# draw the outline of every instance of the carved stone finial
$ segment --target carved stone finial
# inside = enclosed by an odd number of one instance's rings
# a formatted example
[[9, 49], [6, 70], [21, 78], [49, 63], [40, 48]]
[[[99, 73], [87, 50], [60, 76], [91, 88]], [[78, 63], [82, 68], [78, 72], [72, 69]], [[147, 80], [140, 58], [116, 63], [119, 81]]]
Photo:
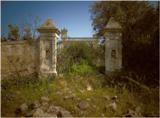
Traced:
[[48, 18], [44, 23], [42, 26], [43, 27], [54, 27], [55, 28], [56, 27], [55, 24], [51, 18]]
[[121, 29], [122, 28], [120, 24], [116, 21], [115, 20], [113, 17], [111, 17], [108, 22], [105, 28], [108, 29]]
[[55, 24], [51, 18], [48, 18], [43, 24], [42, 26], [41, 24], [41, 27], [37, 29], [39, 32], [51, 32], [59, 34], [61, 32], [56, 28]]

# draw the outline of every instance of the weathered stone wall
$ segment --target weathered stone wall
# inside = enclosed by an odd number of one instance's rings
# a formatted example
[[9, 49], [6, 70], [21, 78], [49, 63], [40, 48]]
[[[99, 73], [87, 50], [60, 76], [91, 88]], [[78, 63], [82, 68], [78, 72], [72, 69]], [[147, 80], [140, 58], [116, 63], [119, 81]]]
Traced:
[[98, 45], [98, 39], [97, 38], [89, 37], [69, 37], [71, 38], [67, 38], [67, 40], [63, 40], [63, 44], [62, 45], [66, 47], [76, 44], [83, 44], [84, 43], [89, 45], [95, 47]]
[[[51, 19], [47, 19], [47, 20], [38, 30], [40, 33], [40, 42], [39, 40], [35, 41], [34, 40], [32, 44], [27, 41], [18, 41], [2, 42], [1, 47], [1, 74], [2, 79], [10, 75], [20, 76], [23, 75], [30, 74], [36, 72], [38, 72], [40, 78], [44, 75], [50, 76], [51, 74], [53, 75], [57, 75], [56, 67], [57, 61], [57, 42], [58, 36], [60, 33], [58, 29], [55, 26], [52, 20]], [[114, 71], [119, 70], [122, 68], [122, 54], [121, 31], [121, 27], [115, 20], [114, 22], [114, 18], [111, 18], [105, 28], [105, 36], [107, 40], [106, 39], [105, 46], [105, 60], [106, 74], [107, 74]], [[69, 46], [75, 43], [84, 43], [84, 42], [90, 45], [96, 46], [98, 42], [96, 37], [86, 37], [88, 38], [80, 37], [67, 37], [67, 31], [63, 29], [62, 34], [62, 44], [65, 45], [61, 47]]]
[[33, 73], [37, 71], [38, 67], [39, 60], [38, 47], [38, 41], [35, 41], [31, 43], [28, 43], [28, 41], [24, 41], [25, 40], [21, 41], [16, 41], [2, 42], [1, 45], [1, 70], [2, 76], [1, 74], [2, 80], [10, 75], [19, 76]]
[[97, 46], [98, 42], [98, 38], [93, 36], [94, 37], [68, 37], [67, 31], [68, 33], [67, 28], [66, 30], [65, 28], [61, 30], [61, 35], [62, 43], [59, 44], [60, 49], [61, 48], [65, 46], [66, 47], [70, 46], [74, 44], [81, 43], [85, 43], [90, 45]]

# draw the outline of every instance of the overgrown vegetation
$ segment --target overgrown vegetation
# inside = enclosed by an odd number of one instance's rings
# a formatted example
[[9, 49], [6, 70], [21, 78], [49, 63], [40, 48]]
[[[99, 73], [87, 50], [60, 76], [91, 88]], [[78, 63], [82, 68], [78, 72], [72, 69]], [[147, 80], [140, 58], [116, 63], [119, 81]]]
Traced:
[[[2, 105], [2, 116], [15, 116], [15, 110], [23, 103], [31, 103], [43, 96], [48, 96], [55, 105], [58, 105], [63, 107], [70, 111], [75, 116], [91, 116], [89, 117], [98, 116], [125, 116], [128, 109], [136, 110], [137, 106], [140, 108], [138, 116], [159, 116], [159, 68], [158, 70], [159, 62], [159, 54], [158, 56], [159, 40], [158, 16], [159, 7], [154, 7], [146, 2], [97, 2], [92, 6], [93, 24], [98, 36], [103, 36], [103, 30], [108, 21], [111, 16], [115, 17], [121, 24], [123, 28], [123, 45], [124, 47], [123, 52], [124, 70], [109, 76], [104, 74], [104, 46], [96, 45], [94, 46], [87, 43], [76, 43], [58, 50], [57, 68], [58, 76], [54, 78], [44, 78], [44, 80], [39, 80], [36, 75], [28, 76], [18, 76], [18, 73], [8, 79], [2, 81], [2, 97], [1, 101]], [[109, 96], [111, 98], [117, 95], [117, 107], [116, 111], [110, 110], [106, 105], [110, 104], [111, 100], [106, 100], [105, 96]], [[85, 112], [81, 112], [81, 110], [77, 108], [77, 104], [83, 100], [88, 102], [90, 106]], [[31, 29], [26, 29], [25, 36], [28, 39], [32, 39], [30, 32]], [[74, 99], [64, 100], [64, 97], [70, 95], [75, 95]], [[18, 28], [11, 26], [15, 29], [10, 32], [17, 32], [11, 35], [18, 36]]]
[[[143, 89], [135, 87], [138, 89], [133, 88], [133, 84], [126, 83], [124, 84], [116, 83], [112, 77], [110, 82], [105, 80], [109, 78], [107, 78], [101, 74], [95, 74], [93, 73], [88, 76], [72, 75], [68, 75], [60, 76], [56, 78], [41, 80], [37, 80], [37, 78], [33, 78], [33, 76], [29, 77], [24, 77], [19, 80], [16, 79], [11, 81], [9, 80], [2, 81], [2, 116], [15, 116], [15, 111], [21, 104], [25, 103], [29, 104], [36, 100], [39, 100], [41, 96], [48, 96], [53, 104], [61, 106], [68, 110], [75, 116], [104, 116], [124, 116], [128, 109], [135, 109], [140, 106], [140, 116], [159, 116], [158, 111], [159, 113], [158, 106], [158, 89], [150, 89], [150, 91], [146, 91]], [[103, 97], [108, 96], [112, 97], [116, 95], [118, 97], [117, 108], [116, 112], [109, 109], [106, 109], [106, 105], [110, 104], [111, 100], [108, 101]], [[77, 108], [77, 104], [83, 100], [87, 101], [91, 106], [83, 113]], [[65, 96], [69, 96], [74, 95], [74, 99], [63, 100]], [[89, 85], [93, 89], [89, 91], [87, 89]], [[130, 88], [132, 85], [132, 89]]]
[[37, 29], [40, 25], [39, 22], [40, 24], [40, 20], [38, 16], [34, 17], [33, 16], [29, 16], [26, 18], [30, 21], [27, 21], [26, 19], [22, 22], [24, 23], [20, 25], [22, 26], [19, 26], [15, 24], [8, 24], [8, 28], [9, 30], [8, 34], [4, 35], [4, 34], [0, 37], [2, 37], [1, 40], [1, 41], [5, 42], [3, 41], [13, 41], [22, 40], [26, 40], [30, 43], [34, 42], [32, 41], [36, 39], [37, 39]]
[[97, 34], [97, 36], [103, 37], [104, 35], [104, 29], [110, 17], [113, 17], [121, 24], [122, 28], [123, 38], [122, 36], [123, 50], [123, 65], [124, 69], [136, 72], [137, 74], [141, 74], [141, 76], [148, 76], [152, 78], [150, 79], [145, 78], [146, 84], [151, 82], [152, 84], [157, 83], [157, 82], [159, 78], [159, 51], [158, 53], [159, 47], [159, 19], [158, 21], [159, 15], [159, 2], [157, 1], [152, 2], [144, 1], [114, 1], [116, 2], [108, 1], [102, 2], [97, 2], [91, 7], [92, 23], [94, 29]]
[[[36, 75], [25, 77], [19, 77], [14, 76], [14, 78], [6, 80], [2, 80], [2, 116], [16, 116], [15, 111], [21, 104], [25, 103], [29, 104], [36, 100], [38, 100], [43, 96], [48, 96], [53, 104], [60, 106], [70, 111], [73, 116], [91, 116], [89, 117], [98, 116], [125, 116], [128, 109], [137, 110], [135, 109], [140, 108], [138, 116], [159, 116], [159, 107], [158, 103], [159, 101], [158, 88], [146, 85], [141, 80], [141, 76], [139, 76], [133, 73], [124, 72], [116, 73], [111, 76], [105, 76], [101, 71], [101, 69], [98, 69], [105, 59], [96, 56], [91, 50], [95, 50], [89, 45], [85, 44], [77, 44], [61, 50], [61, 51], [58, 55], [58, 70], [59, 75], [55, 78], [47, 78], [43, 80], [39, 80]], [[106, 96], [112, 97], [117, 96], [118, 99], [116, 112], [105, 106], [109, 105], [112, 101], [110, 100], [106, 100]], [[77, 106], [80, 101], [87, 101], [90, 106], [83, 113]], [[99, 64], [94, 62], [90, 60], [93, 58], [99, 59]], [[67, 96], [71, 96], [73, 95], [75, 99], [63, 99]], [[125, 78], [131, 78], [137, 81], [131, 81]], [[95, 47], [97, 48], [103, 52], [103, 48]], [[65, 59], [64, 55], [65, 53], [67, 57]]]
[[19, 28], [18, 27], [11, 24], [9, 24], [8, 27], [9, 29], [8, 38], [13, 41], [14, 40], [19, 40]]
[[[58, 51], [57, 63], [57, 67], [58, 73], [67, 73], [74, 70], [80, 69], [83, 71], [83, 69], [85, 69], [89, 71], [91, 70], [95, 70], [93, 69], [97, 67], [95, 66], [103, 66], [104, 62], [104, 48], [96, 44], [94, 48], [91, 44], [88, 44], [84, 42], [78, 43], [79, 42], [75, 43], [70, 46], [66, 47], [61, 50]], [[79, 71], [81, 70], [77, 70]]]

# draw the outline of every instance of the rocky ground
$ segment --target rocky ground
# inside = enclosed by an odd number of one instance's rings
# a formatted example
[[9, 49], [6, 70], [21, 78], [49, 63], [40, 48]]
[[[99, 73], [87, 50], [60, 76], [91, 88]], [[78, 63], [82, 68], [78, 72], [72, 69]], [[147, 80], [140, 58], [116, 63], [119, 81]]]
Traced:
[[38, 100], [28, 105], [29, 104], [24, 103], [21, 105], [20, 106], [20, 107], [16, 109], [15, 114], [17, 116], [33, 117], [72, 117], [71, 113], [65, 109], [59, 106], [56, 106], [51, 103], [50, 102], [49, 98], [47, 97], [41, 97], [41, 98], [38, 102]]
[[[40, 100], [37, 100], [30, 104], [28, 104], [24, 103], [17, 108], [15, 112], [16, 117], [17, 116], [34, 117], [73, 117], [71, 113], [67, 110], [63, 108], [60, 106], [56, 106], [52, 103], [48, 97], [43, 96]], [[77, 104], [76, 109], [79, 109], [79, 111], [82, 116], [85, 115], [85, 111], [90, 107], [94, 107], [92, 108], [96, 109], [96, 105], [92, 104], [89, 104], [89, 102], [87, 102], [91, 100], [92, 99], [88, 99], [85, 101], [81, 101], [78, 103]], [[117, 110], [117, 96], [113, 96], [111, 99], [109, 96], [104, 96], [104, 99], [107, 100], [111, 100], [111, 103], [107, 105], [104, 107], [104, 111], [106, 111], [108, 109], [113, 110], [111, 111], [116, 112]], [[128, 109], [128, 110], [124, 116], [128, 117], [141, 116], [140, 110], [142, 109], [140, 107], [136, 107], [136, 109]], [[65, 95], [64, 100], [72, 99], [75, 99], [75, 97], [71, 96], [66, 96]], [[101, 114], [102, 118], [104, 115], [105, 114]]]
[[134, 117], [139, 116], [137, 117], [144, 116], [157, 116], [158, 112], [157, 98], [148, 94], [142, 98], [138, 95], [134, 94], [126, 89], [122, 89], [111, 87], [108, 85], [102, 86], [102, 80], [98, 79], [101, 77], [77, 77], [67, 79], [62, 77], [60, 78], [56, 78], [55, 80], [39, 82], [35, 82], [23, 85], [22, 83], [15, 85], [4, 87], [2, 85], [2, 116], [8, 116], [31, 117], [96, 117], [123, 116]]
[[[15, 112], [15, 116], [35, 117], [73, 117], [72, 112], [74, 113], [74, 111], [71, 111], [71, 112], [60, 106], [54, 105], [54, 104], [48, 97], [44, 96], [42, 96], [39, 100], [35, 100], [34, 102], [30, 104], [24, 103], [19, 106], [16, 110]], [[70, 94], [65, 96], [62, 98], [64, 103], [68, 101], [72, 104], [72, 101], [76, 102], [75, 106], [74, 107], [75, 111], [79, 112], [80, 116], [87, 116], [88, 109], [96, 110], [99, 106], [98, 106], [92, 102], [94, 98], [86, 98], [86, 100], [82, 100], [82, 99], [78, 97], [70, 91]], [[104, 95], [106, 96], [101, 96], [106, 102], [102, 110], [103, 110], [104, 113], [108, 111], [109, 110], [114, 113], [118, 111], [119, 103], [119, 98], [116, 96], [112, 96]], [[127, 109], [127, 111], [122, 115], [128, 117], [142, 116], [141, 113], [141, 108], [138, 106], [137, 106], [133, 109]], [[103, 117], [106, 115], [102, 113], [101, 112], [101, 116]], [[60, 94], [58, 91], [56, 94]]]

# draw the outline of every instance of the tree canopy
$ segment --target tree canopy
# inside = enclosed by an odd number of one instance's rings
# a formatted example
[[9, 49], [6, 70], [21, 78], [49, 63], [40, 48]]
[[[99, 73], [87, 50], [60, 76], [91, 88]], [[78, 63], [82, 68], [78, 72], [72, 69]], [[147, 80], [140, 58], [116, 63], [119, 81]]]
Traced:
[[159, 2], [154, 2], [154, 5], [149, 2], [143, 1], [125, 1], [121, 2], [117, 1], [104, 1], [99, 2], [99, 1], [92, 5], [90, 10], [91, 12], [92, 24], [97, 36], [103, 36], [103, 31], [110, 17], [113, 17], [121, 24], [122, 28], [123, 38], [122, 36], [123, 50], [123, 64], [125, 68], [130, 69], [138, 69], [138, 71], [143, 70], [150, 70], [155, 71], [155, 66], [157, 72], [159, 63], [158, 61], [159, 59], [158, 53], [159, 43], [159, 19], [158, 21], [159, 15]]

